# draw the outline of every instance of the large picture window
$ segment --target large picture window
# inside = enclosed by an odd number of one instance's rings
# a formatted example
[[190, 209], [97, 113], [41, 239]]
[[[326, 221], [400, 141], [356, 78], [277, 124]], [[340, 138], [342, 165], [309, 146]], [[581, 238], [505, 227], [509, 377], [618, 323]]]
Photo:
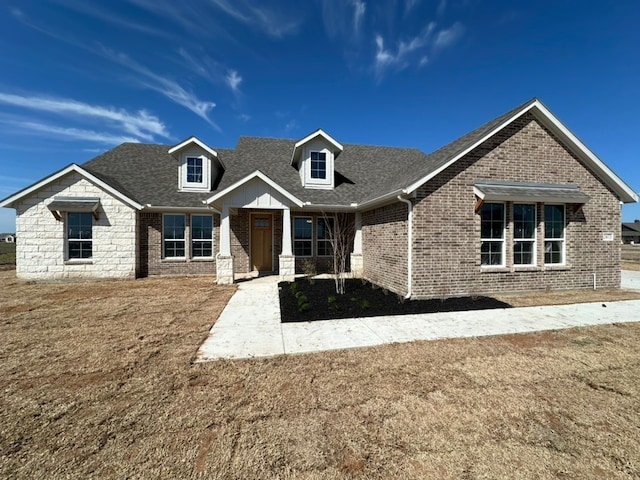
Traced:
[[166, 214], [163, 219], [163, 254], [164, 258], [185, 258], [185, 215], [181, 214], [180, 215]]
[[316, 239], [317, 237], [317, 256], [333, 256], [333, 244], [332, 240], [335, 232], [334, 227], [335, 223], [333, 218], [317, 218]]
[[552, 265], [565, 263], [565, 205], [545, 205], [544, 210], [544, 240], [545, 264]]
[[75, 213], [69, 212], [67, 215], [67, 251], [69, 259], [88, 259], [92, 258], [92, 237], [93, 217], [91, 213]]
[[513, 253], [514, 258], [513, 261], [514, 265], [535, 265], [536, 221], [536, 204], [513, 204], [513, 234], [514, 238]]
[[311, 179], [326, 179], [327, 168], [326, 161], [326, 152], [315, 152], [311, 151]]
[[308, 217], [296, 217], [294, 220], [294, 256], [307, 257], [312, 256], [312, 246], [313, 238], [312, 234], [313, 226], [312, 218]]
[[496, 203], [484, 203], [480, 209], [481, 223], [481, 266], [504, 266], [505, 234], [505, 211], [504, 204]]
[[210, 215], [192, 215], [191, 220], [191, 255], [195, 258], [205, 258], [213, 256], [213, 217]]

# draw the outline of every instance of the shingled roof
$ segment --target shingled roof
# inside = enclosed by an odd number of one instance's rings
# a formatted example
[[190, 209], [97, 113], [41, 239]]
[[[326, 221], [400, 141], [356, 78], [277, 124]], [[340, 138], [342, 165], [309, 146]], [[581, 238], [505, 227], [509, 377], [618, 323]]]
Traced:
[[[82, 168], [109, 186], [142, 206], [191, 208], [202, 207], [205, 200], [259, 171], [275, 183], [303, 202], [326, 206], [344, 206], [372, 204], [379, 198], [389, 198], [402, 193], [410, 193], [456, 161], [496, 132], [526, 112], [531, 112], [565, 142], [572, 146], [602, 179], [618, 193], [623, 202], [637, 201], [637, 195], [550, 113], [538, 99], [534, 98], [430, 154], [426, 154], [417, 149], [346, 144], [335, 160], [335, 188], [331, 190], [309, 189], [302, 186], [298, 171], [291, 164], [291, 158], [296, 144], [296, 140], [252, 137], [241, 137], [234, 149], [215, 149], [225, 169], [217, 185], [212, 185], [211, 192], [186, 192], [178, 190], [178, 160], [168, 153], [171, 145], [125, 143], [83, 164]], [[4, 206], [30, 191], [29, 187], [2, 202]]]

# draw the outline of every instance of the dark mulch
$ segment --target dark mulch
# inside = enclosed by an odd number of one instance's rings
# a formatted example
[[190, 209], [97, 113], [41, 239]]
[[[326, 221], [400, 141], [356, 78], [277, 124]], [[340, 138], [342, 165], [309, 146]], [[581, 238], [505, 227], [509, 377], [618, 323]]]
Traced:
[[504, 308], [509, 308], [510, 305], [492, 298], [480, 296], [424, 300], [405, 300], [400, 296], [371, 283], [357, 279], [346, 279], [346, 292], [343, 296], [336, 294], [334, 279], [315, 279], [312, 284], [309, 279], [300, 279], [295, 282], [279, 282], [279, 292], [282, 322], [299, 322], [345, 318], [444, 312]]

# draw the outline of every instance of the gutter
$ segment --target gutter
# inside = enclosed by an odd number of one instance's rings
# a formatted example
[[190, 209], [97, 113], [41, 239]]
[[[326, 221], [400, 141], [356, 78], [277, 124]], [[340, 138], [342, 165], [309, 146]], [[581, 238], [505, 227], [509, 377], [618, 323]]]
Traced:
[[220, 213], [217, 209], [205, 206], [201, 207], [185, 207], [163, 206], [158, 206], [149, 204], [145, 204], [142, 209], [142, 210], [150, 212], [178, 212], [182, 213], [197, 212], [209, 212]]
[[407, 283], [407, 293], [404, 298], [406, 299], [410, 299], [412, 295], [412, 234], [413, 212], [413, 206], [412, 202], [408, 199], [404, 198], [400, 195], [398, 195], [397, 198], [400, 202], [406, 203], [408, 208], [408, 235], [407, 258], [408, 263], [407, 268], [407, 276], [408, 274]]

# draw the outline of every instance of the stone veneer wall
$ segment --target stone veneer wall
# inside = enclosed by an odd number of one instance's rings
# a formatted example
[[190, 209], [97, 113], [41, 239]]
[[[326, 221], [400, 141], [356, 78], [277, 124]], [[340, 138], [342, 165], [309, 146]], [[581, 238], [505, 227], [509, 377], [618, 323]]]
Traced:
[[191, 215], [186, 213], [186, 242], [187, 256], [186, 260], [162, 259], [162, 230], [163, 214], [158, 212], [144, 212], [139, 212], [139, 260], [138, 275], [142, 277], [160, 275], [193, 275], [208, 274], [215, 275], [216, 271], [215, 256], [219, 246], [219, 230], [220, 218], [218, 214], [213, 213], [213, 220], [214, 234], [213, 245], [214, 259], [190, 259], [190, 236]]
[[[47, 280], [81, 278], [130, 278], [135, 276], [136, 266], [136, 214], [135, 210], [76, 173], [70, 173], [34, 193], [21, 201], [16, 207], [17, 216], [16, 221], [17, 246], [16, 257], [16, 274], [19, 279]], [[56, 220], [47, 207], [55, 196], [100, 197], [99, 220], [93, 222], [93, 233], [92, 258], [88, 260], [66, 260], [66, 214], [61, 221]]]
[[[620, 287], [620, 232], [621, 210], [618, 199], [580, 160], [563, 146], [558, 139], [530, 114], [525, 114], [419, 189], [415, 201], [413, 239], [413, 297], [431, 297], [476, 294], [488, 294], [496, 292], [592, 288], [595, 272], [598, 287]], [[544, 267], [544, 247], [543, 204], [537, 204], [537, 267], [513, 267], [512, 203], [507, 203], [506, 268], [482, 268], [480, 262], [480, 217], [474, 210], [476, 199], [473, 192], [474, 181], [479, 179], [564, 184], [574, 184], [591, 197], [580, 211], [573, 205], [566, 206], [566, 266]], [[603, 233], [613, 233], [613, 241], [603, 241]]]
[[397, 202], [396, 203], [367, 211], [362, 213], [363, 274], [364, 278], [389, 290], [403, 295], [407, 293], [407, 284], [408, 276], [407, 271], [408, 229], [407, 225], [408, 207], [405, 203]]

